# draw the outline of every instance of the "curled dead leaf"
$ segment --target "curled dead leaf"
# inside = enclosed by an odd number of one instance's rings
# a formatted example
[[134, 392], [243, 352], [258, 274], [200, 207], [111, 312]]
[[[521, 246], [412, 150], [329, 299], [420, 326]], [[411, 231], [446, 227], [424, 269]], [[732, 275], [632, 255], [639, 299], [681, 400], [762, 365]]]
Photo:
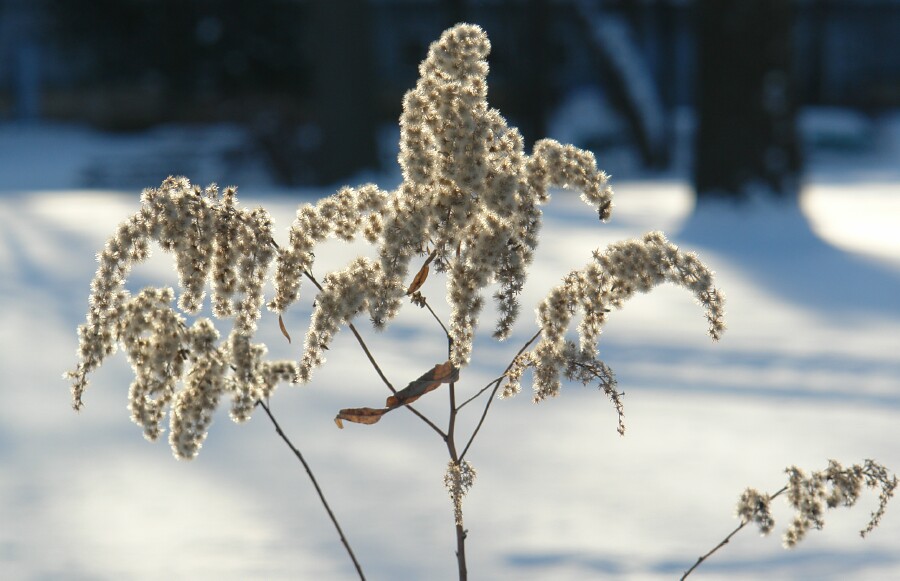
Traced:
[[386, 405], [388, 408], [392, 408], [408, 404], [413, 402], [426, 393], [435, 390], [441, 383], [450, 383], [459, 379], [459, 369], [455, 367], [448, 361], [442, 364], [439, 364], [419, 378], [409, 383], [406, 387], [395, 394], [387, 398]]
[[415, 277], [407, 290], [406, 294], [411, 295], [419, 290], [426, 280], [429, 273], [429, 265], [435, 258], [437, 254], [437, 249], [434, 249], [429, 255]]
[[438, 364], [419, 378], [411, 382], [406, 388], [387, 398], [386, 407], [381, 409], [369, 408], [353, 408], [341, 409], [334, 420], [337, 426], [342, 429], [344, 420], [356, 423], [371, 425], [378, 422], [384, 414], [403, 405], [410, 404], [426, 393], [435, 389], [442, 383], [449, 383], [457, 381], [459, 377], [459, 370], [448, 361], [442, 364]]
[[379, 421], [384, 413], [391, 410], [387, 409], [361, 408], [349, 408], [340, 410], [334, 421], [339, 428], [343, 430], [343, 420], [355, 423], [366, 424], [373, 424]]
[[281, 315], [279, 315], [278, 320], [280, 329], [282, 333], [287, 339], [290, 345], [291, 341], [291, 338], [288, 332], [284, 323]]
[[426, 262], [421, 268], [414, 278], [412, 282], [408, 288], [406, 294], [409, 295], [414, 293], [419, 290], [426, 280], [429, 273], [429, 267]]

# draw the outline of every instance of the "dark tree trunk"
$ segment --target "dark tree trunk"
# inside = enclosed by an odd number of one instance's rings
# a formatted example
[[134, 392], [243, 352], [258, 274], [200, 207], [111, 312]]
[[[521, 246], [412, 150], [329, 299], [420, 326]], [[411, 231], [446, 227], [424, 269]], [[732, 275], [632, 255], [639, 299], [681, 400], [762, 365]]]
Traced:
[[372, 25], [368, 0], [349, 0], [342, 2], [312, 2], [316, 34], [314, 86], [316, 107], [316, 121], [319, 127], [321, 140], [315, 166], [315, 180], [320, 183], [329, 183], [348, 178], [350, 174], [365, 168], [373, 168], [377, 165], [375, 82], [374, 75]]
[[528, 0], [525, 6], [526, 14], [526, 27], [527, 41], [523, 43], [523, 56], [527, 59], [528, 65], [523, 72], [521, 86], [527, 93], [524, 99], [522, 117], [522, 131], [526, 144], [530, 145], [546, 136], [546, 124], [545, 120], [550, 100], [548, 38], [548, 30], [550, 22], [550, 12], [547, 0]]
[[698, 75], [696, 96], [698, 123], [695, 146], [694, 182], [699, 197], [727, 197], [742, 198], [757, 190], [784, 197], [796, 195], [801, 160], [795, 124], [797, 102], [791, 72], [791, 3], [784, 0], [697, 0]]
[[447, 13], [450, 21], [454, 24], [467, 22], [467, 18], [466, 0], [446, 0]]
[[[598, 77], [609, 97], [611, 105], [620, 113], [630, 129], [635, 143], [646, 167], [661, 168], [666, 165], [668, 157], [665, 122], [666, 111], [659, 93], [659, 86], [645, 60], [634, 36], [630, 22], [625, 16], [606, 9], [603, 3], [586, 0], [578, 0], [574, 5], [578, 22], [595, 66]], [[626, 4], [626, 8], [637, 9], [634, 5]]]

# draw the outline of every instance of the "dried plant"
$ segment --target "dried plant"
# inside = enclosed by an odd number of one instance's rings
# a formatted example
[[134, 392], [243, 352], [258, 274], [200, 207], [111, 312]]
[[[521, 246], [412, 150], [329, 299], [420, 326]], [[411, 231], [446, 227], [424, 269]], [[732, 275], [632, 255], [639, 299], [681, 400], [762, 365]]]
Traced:
[[681, 579], [687, 578], [696, 568], [713, 554], [727, 544], [734, 535], [751, 523], [755, 523], [763, 535], [767, 535], [774, 529], [775, 521], [771, 513], [771, 501], [786, 492], [788, 503], [795, 511], [795, 516], [783, 535], [784, 548], [793, 548], [803, 539], [810, 528], [820, 529], [824, 527], [824, 510], [840, 506], [851, 507], [855, 505], [860, 496], [863, 486], [872, 489], [880, 489], [878, 507], [873, 511], [867, 524], [859, 533], [865, 538], [880, 522], [898, 484], [898, 479], [883, 466], [868, 458], [863, 464], [845, 468], [837, 461], [829, 460], [826, 470], [813, 472], [807, 476], [799, 467], [791, 466], [784, 471], [788, 474], [788, 484], [771, 495], [748, 487], [741, 496], [735, 514], [742, 522], [714, 548], [699, 558], [684, 574]]
[[[475, 470], [466, 457], [495, 399], [517, 394], [525, 371], [532, 370], [535, 403], [559, 394], [562, 378], [598, 385], [611, 400], [619, 416], [618, 431], [624, 435], [623, 402], [612, 371], [598, 358], [598, 339], [610, 313], [635, 294], [667, 281], [688, 289], [705, 311], [709, 335], [717, 340], [724, 331], [724, 297], [714, 286], [712, 272], [693, 254], [682, 252], [658, 231], [596, 251], [585, 268], [570, 272], [536, 309], [538, 330], [517, 352], [501, 375], [457, 404], [457, 383], [470, 359], [487, 286], [495, 285], [499, 314], [493, 337], [506, 340], [520, 312], [519, 299], [540, 238], [543, 205], [550, 201], [552, 187], [576, 190], [603, 222], [611, 216], [613, 192], [592, 153], [548, 139], [539, 140], [526, 155], [521, 134], [487, 103], [488, 37], [477, 25], [456, 25], [430, 46], [416, 86], [403, 97], [399, 161], [404, 179], [397, 189], [385, 192], [374, 185], [347, 187], [315, 204], [300, 205], [285, 245], [277, 245], [267, 211], [241, 208], [234, 189], [198, 188], [184, 178], [167, 178], [160, 187], [143, 191], [141, 209], [122, 223], [98, 256], [99, 266], [92, 285], [86, 322], [79, 327], [78, 364], [66, 376], [71, 380], [74, 408], [81, 408], [90, 373], [120, 346], [124, 348], [136, 374], [129, 393], [131, 415], [150, 441], [159, 438], [168, 412], [170, 445], [176, 457], [189, 460], [198, 454], [221, 398], [231, 398], [231, 418], [242, 423], [260, 406], [305, 467], [361, 578], [363, 571], [303, 456], [280, 428], [266, 402], [279, 382], [309, 382], [338, 330], [347, 325], [391, 394], [382, 408], [340, 409], [335, 422], [376, 423], [388, 412], [405, 406], [446, 443], [449, 460], [444, 480], [453, 504], [459, 577], [467, 578], [463, 498], [475, 481]], [[406, 297], [432, 314], [448, 344], [448, 358], [400, 390], [395, 389], [352, 322], [363, 312], [381, 330], [397, 315]], [[267, 307], [278, 314], [282, 332], [291, 339], [280, 316], [298, 299], [303, 277], [318, 290], [299, 361], [269, 361], [265, 345], [252, 342], [264, 300], [262, 288], [274, 263], [274, 295]], [[147, 259], [153, 242], [174, 255], [180, 290], [176, 307], [173, 288], [147, 288], [134, 295], [124, 286], [133, 265]], [[316, 245], [331, 237], [352, 240], [360, 235], [378, 250], [377, 260], [360, 257], [318, 279], [314, 274]], [[451, 401], [445, 430], [409, 404], [447, 383]], [[450, 314], [446, 322], [437, 317], [420, 288], [432, 268], [445, 277]], [[456, 431], [456, 417], [467, 405], [483, 397], [483, 408], [476, 428], [463, 439]], [[234, 322], [223, 341], [212, 319], [200, 317], [188, 326], [186, 316], [199, 314], [208, 287], [213, 317]], [[797, 535], [820, 522], [810, 517], [795, 527]], [[747, 506], [763, 507], [766, 496], [747, 496]], [[567, 339], [577, 313], [577, 342]], [[409, 268], [416, 258], [422, 263], [413, 278]], [[758, 508], [743, 517], [761, 522]], [[841, 502], [851, 498], [843, 486]]]

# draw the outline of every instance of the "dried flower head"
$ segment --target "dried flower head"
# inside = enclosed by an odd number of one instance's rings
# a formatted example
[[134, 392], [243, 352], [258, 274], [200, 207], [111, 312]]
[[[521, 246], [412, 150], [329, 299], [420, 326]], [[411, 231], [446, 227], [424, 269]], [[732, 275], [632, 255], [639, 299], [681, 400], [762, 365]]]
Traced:
[[788, 504], [796, 511], [793, 518], [783, 535], [783, 543], [786, 548], [793, 548], [804, 538], [810, 529], [820, 529], [824, 527], [824, 514], [826, 510], [840, 506], [851, 507], [855, 505], [860, 496], [863, 486], [872, 489], [880, 488], [878, 508], [871, 514], [868, 524], [859, 533], [864, 537], [873, 531], [883, 517], [887, 503], [893, 495], [898, 483], [897, 477], [889, 474], [887, 468], [869, 458], [861, 465], [857, 464], [845, 469], [838, 461], [829, 460], [827, 469], [808, 474], [794, 465], [784, 470], [788, 475], [788, 485], [771, 496], [749, 488], [742, 494], [737, 506], [737, 515], [744, 523], [756, 522], [762, 534], [768, 534], [774, 528], [774, 520], [770, 512], [770, 501], [784, 492], [787, 496]]
[[458, 526], [462, 526], [463, 520], [462, 501], [465, 496], [474, 483], [477, 474], [475, 470], [468, 461], [462, 459], [461, 463], [452, 461], [448, 463], [448, 467], [444, 477], [444, 484], [447, 489], [453, 504], [455, 518], [455, 522]]
[[824, 526], [823, 515], [825, 509], [840, 506], [852, 507], [858, 499], [863, 485], [869, 488], [880, 488], [878, 508], [873, 512], [867, 525], [859, 533], [864, 537], [878, 525], [886, 509], [887, 503], [893, 495], [898, 483], [897, 476], [891, 476], [886, 468], [873, 460], [868, 459], [861, 465], [854, 465], [845, 469], [836, 460], [829, 460], [829, 465], [825, 470], [811, 473], [808, 477], [802, 470], [794, 466], [785, 469], [790, 478], [787, 489], [788, 502], [795, 510], [795, 516], [791, 524], [785, 532], [783, 539], [784, 545], [789, 548], [801, 541], [810, 528], [820, 529]]
[[[263, 362], [265, 346], [250, 344], [262, 303], [265, 275], [274, 256], [271, 221], [264, 209], [249, 210], [238, 207], [235, 188], [227, 188], [221, 197], [214, 184], [203, 191], [184, 178], [169, 177], [157, 188], [143, 191], [141, 209], [120, 225], [98, 257], [99, 266], [92, 282], [86, 322], [79, 327], [78, 365], [65, 376], [72, 380], [74, 408], [80, 409], [89, 374], [122, 344], [136, 375], [128, 394], [132, 420], [143, 428], [147, 439], [158, 439], [168, 406], [172, 406], [169, 441], [177, 457], [190, 459], [198, 452], [222, 393], [233, 393], [232, 417], [240, 422], [248, 417], [259, 396], [269, 393], [276, 382], [297, 374], [293, 362]], [[234, 328], [223, 346], [215, 346], [220, 336], [210, 319], [198, 319], [189, 329], [183, 316], [171, 304], [176, 296], [172, 288], [146, 288], [133, 297], [124, 285], [132, 267], [149, 256], [152, 241], [174, 256], [181, 291], [177, 306], [183, 314], [196, 314], [201, 308], [208, 283], [211, 287], [213, 314], [220, 318], [234, 318]]]
[[737, 508], [737, 516], [744, 522], [755, 522], [758, 526], [761, 534], [766, 535], [770, 533], [775, 523], [770, 511], [770, 506], [771, 496], [767, 494], [763, 494], [752, 488], [747, 488], [741, 496]]
[[[291, 245], [279, 253], [275, 278], [276, 294], [269, 307], [280, 313], [297, 299], [300, 277], [312, 268], [315, 244], [334, 234], [351, 240], [361, 229], [368, 240], [379, 245], [380, 268], [368, 267], [366, 282], [357, 280], [351, 292], [364, 294], [372, 320], [378, 328], [395, 316], [406, 292], [406, 279], [411, 258], [434, 251], [436, 270], [446, 273], [448, 300], [452, 308], [449, 329], [453, 344], [451, 359], [457, 367], [469, 362], [475, 328], [484, 302], [483, 289], [496, 281], [500, 287], [495, 296], [501, 312], [495, 335], [506, 338], [519, 312], [518, 299], [537, 245], [541, 219], [540, 205], [548, 201], [550, 186], [579, 189], [585, 202], [595, 207], [603, 221], [609, 217], [613, 195], [604, 173], [598, 170], [592, 153], [549, 140], [536, 142], [532, 155], [525, 155], [522, 136], [487, 104], [487, 57], [491, 44], [479, 26], [462, 24], [447, 30], [429, 49], [416, 86], [403, 99], [399, 161], [404, 180], [397, 190], [386, 194], [373, 186], [347, 188], [315, 205], [301, 206], [290, 232]], [[308, 335], [301, 370], [302, 381], [322, 360], [319, 356], [333, 332]], [[345, 321], [344, 312], [325, 312], [340, 305], [340, 301], [317, 301], [313, 321]]]
[[[711, 338], [718, 339], [724, 331], [724, 295], [713, 286], [713, 274], [693, 253], [683, 253], [659, 232], [650, 232], [640, 239], [611, 244], [603, 251], [595, 251], [591, 262], [582, 269], [570, 272], [559, 286], [553, 289], [537, 309], [537, 321], [541, 331], [541, 339], [529, 354], [520, 356], [508, 374], [504, 395], [516, 394], [522, 373], [527, 366], [534, 369], [534, 400], [538, 401], [558, 395], [561, 383], [560, 375], [586, 382], [585, 365], [591, 361], [592, 373], [621, 412], [621, 403], [615, 395], [615, 380], [610, 370], [596, 358], [599, 336], [611, 310], [621, 308], [626, 300], [638, 292], [646, 292], [664, 282], [671, 282], [689, 289], [705, 310]], [[577, 328], [581, 343], [577, 346], [565, 338], [572, 319], [578, 310], [584, 315]]]

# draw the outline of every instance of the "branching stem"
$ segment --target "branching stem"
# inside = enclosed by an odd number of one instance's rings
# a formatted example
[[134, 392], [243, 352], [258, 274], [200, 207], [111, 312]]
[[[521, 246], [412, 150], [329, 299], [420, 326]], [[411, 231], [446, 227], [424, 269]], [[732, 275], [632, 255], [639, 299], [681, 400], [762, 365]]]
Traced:
[[503, 374], [491, 381], [475, 394], [459, 405], [457, 409], [461, 409], [468, 404], [482, 395], [486, 391], [492, 387], [496, 387], [506, 376], [506, 374], [511, 368], [517, 358], [540, 336], [540, 331], [538, 331], [522, 346], [507, 366]]
[[[455, 440], [455, 431], [458, 408], [456, 404], [455, 382], [451, 382], [449, 386], [449, 415], [447, 435], [445, 439], [451, 461], [458, 465], [461, 459], [457, 451]], [[456, 552], [458, 568], [458, 575], [459, 581], [466, 581], [468, 577], [465, 550], [465, 543], [467, 532], [464, 527], [460, 512], [459, 518], [456, 518], [455, 528], [456, 532], [457, 548]], [[453, 342], [448, 333], [448, 358], [452, 352]]]
[[[371, 364], [383, 382], [394, 395], [398, 392], [387, 378], [366, 344], [360, 333], [352, 322], [348, 322], [348, 327], [354, 335], [357, 341]], [[410, 405], [408, 404], [404, 406], [417, 416], [444, 439], [448, 436], [432, 421]], [[304, 271], [304, 274], [317, 288], [321, 292], [323, 288], [316, 278], [309, 271]]]
[[459, 458], [461, 460], [464, 458], [481, 428], [485, 420], [489, 410], [498, 390], [502, 380], [514, 364], [516, 359], [541, 335], [540, 329], [522, 346], [507, 366], [502, 375], [483, 388], [474, 396], [462, 404], [460, 408], [476, 397], [480, 396], [484, 392], [493, 385], [490, 397], [488, 399], [480, 419], [475, 429], [470, 437]]
[[436, 314], [430, 305], [424, 297], [423, 298], [422, 302], [440, 326], [448, 340], [451, 338], [449, 332], [444, 324], [441, 320]]
[[[707, 553], [699, 557], [695, 563], [684, 573], [680, 580], [683, 581], [702, 563], [720, 549], [729, 543], [732, 537], [753, 521], [749, 520], [744, 520], [737, 527], [720, 542]], [[787, 490], [787, 485], [770, 496], [770, 500], [776, 498]]]

